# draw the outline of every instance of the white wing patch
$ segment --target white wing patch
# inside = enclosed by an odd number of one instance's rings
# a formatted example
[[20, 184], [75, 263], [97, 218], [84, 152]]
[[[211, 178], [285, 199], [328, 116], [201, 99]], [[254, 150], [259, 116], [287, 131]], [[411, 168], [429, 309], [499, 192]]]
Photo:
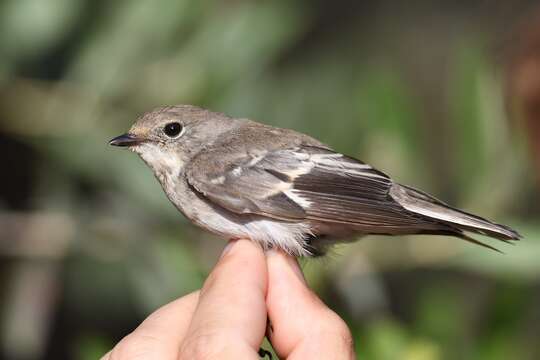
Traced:
[[339, 160], [344, 157], [342, 154], [336, 153], [334, 154], [316, 154], [311, 156], [311, 160], [316, 163], [318, 167], [326, 169], [331, 171], [342, 170], [345, 176], [347, 173], [351, 174], [375, 178], [387, 179], [386, 177], [367, 170], [374, 170], [370, 165], [358, 162], [354, 162]]
[[222, 175], [211, 179], [210, 178], [210, 182], [213, 184], [220, 185], [224, 184], [225, 180], [225, 176]]
[[[342, 154], [337, 153], [323, 154], [308, 154], [295, 151], [294, 155], [296, 159], [300, 161], [300, 165], [292, 169], [288, 169], [282, 172], [290, 178], [292, 182], [300, 176], [307, 174], [316, 167], [325, 169], [331, 172], [338, 172], [345, 176], [348, 174], [382, 179], [387, 180], [387, 178], [372, 171], [373, 169], [370, 165], [357, 162], [347, 161]], [[284, 192], [287, 197], [305, 209], [307, 209], [313, 204], [302, 192], [290, 187], [280, 187], [280, 190]]]
[[292, 154], [297, 162], [300, 163], [295, 167], [289, 167], [281, 170], [281, 172], [289, 177], [293, 181], [298, 177], [306, 174], [310, 172], [315, 165], [311, 158], [312, 157], [308, 154], [300, 152], [293, 152]]
[[253, 156], [253, 157], [249, 162], [247, 165], [248, 166], [253, 166], [255, 165], [263, 159], [266, 153], [265, 151], [265, 153]]
[[232, 175], [236, 177], [237, 177], [241, 175], [243, 171], [242, 167], [238, 166], [239, 167], [235, 167], [231, 172]]
[[293, 189], [289, 189], [289, 190], [284, 191], [285, 195], [290, 199], [300, 206], [305, 209], [309, 208], [312, 202], [305, 198], [301, 196], [301, 195], [297, 190]]

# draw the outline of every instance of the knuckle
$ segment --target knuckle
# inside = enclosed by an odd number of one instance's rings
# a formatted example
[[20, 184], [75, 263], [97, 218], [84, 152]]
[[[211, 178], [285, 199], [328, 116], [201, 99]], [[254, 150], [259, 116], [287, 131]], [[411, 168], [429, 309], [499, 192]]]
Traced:
[[335, 346], [340, 348], [345, 351], [351, 351], [354, 347], [354, 341], [353, 337], [349, 328], [343, 319], [333, 312], [331, 312], [329, 324], [331, 324], [331, 328], [324, 329], [322, 335], [324, 338], [331, 339]]
[[339, 348], [341, 353], [345, 354], [350, 353], [353, 351], [354, 347], [354, 341], [352, 336], [350, 332], [346, 327], [345, 329], [339, 330], [334, 333], [334, 338], [336, 347]]
[[184, 359], [205, 360], [214, 358], [226, 348], [226, 344], [223, 337], [211, 332], [197, 332], [185, 339], [181, 346], [179, 359], [184, 360]]
[[347, 328], [347, 331], [341, 332], [337, 334], [338, 340], [339, 338], [339, 343], [337, 344], [340, 344], [344, 350], [352, 350], [354, 347], [354, 341], [352, 336], [349, 330]]
[[351, 345], [353, 344], [353, 340], [352, 335], [348, 327], [344, 321], [340, 319], [339, 324], [336, 328], [336, 333], [339, 338], [347, 345]]
[[129, 359], [140, 360], [150, 359], [154, 358], [154, 353], [156, 349], [159, 349], [159, 341], [156, 337], [146, 334], [141, 334], [134, 332], [125, 337], [114, 347], [109, 356], [108, 360], [125, 360]]

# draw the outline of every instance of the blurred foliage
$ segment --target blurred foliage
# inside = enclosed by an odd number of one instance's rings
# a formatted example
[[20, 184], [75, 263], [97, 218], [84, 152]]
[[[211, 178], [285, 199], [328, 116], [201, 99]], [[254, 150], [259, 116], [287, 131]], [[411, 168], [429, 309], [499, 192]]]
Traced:
[[338, 247], [327, 259], [303, 262], [309, 282], [325, 301], [347, 320], [355, 336], [358, 353], [364, 359], [537, 359], [540, 355], [539, 275], [540, 239], [538, 193], [525, 143], [527, 130], [508, 120], [500, 50], [512, 29], [532, 8], [534, 1], [443, 1], [375, 2], [344, 0], [332, 2], [300, 0], [253, 1], [139, 0], [110, 2], [102, 0], [5, 0], [0, 3], [0, 148], [4, 165], [0, 185], [0, 351], [6, 359], [96, 359], [160, 305], [200, 287], [223, 245], [223, 240], [195, 229], [170, 205], [149, 170], [132, 154], [107, 148], [107, 140], [126, 130], [139, 114], [159, 105], [189, 103], [310, 133], [343, 152], [361, 158], [403, 182], [423, 188], [456, 205], [518, 228], [526, 238], [516, 247], [501, 245], [504, 256], [451, 239], [424, 236], [396, 238], [374, 237]]

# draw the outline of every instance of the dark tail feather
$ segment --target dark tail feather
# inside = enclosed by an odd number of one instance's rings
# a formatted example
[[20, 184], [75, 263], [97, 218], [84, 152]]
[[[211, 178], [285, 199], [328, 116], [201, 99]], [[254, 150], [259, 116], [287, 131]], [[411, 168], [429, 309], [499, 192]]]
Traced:
[[[458, 229], [453, 229], [450, 224], [441, 224], [441, 227], [445, 228], [438, 230], [428, 230], [420, 232], [421, 234], [430, 235], [444, 235], [457, 237], [466, 241], [500, 253], [504, 253], [502, 251], [488, 244], [484, 243], [465, 234], [462, 230]], [[514, 243], [507, 240], [501, 240], [508, 243], [513, 245]]]
[[438, 233], [445, 233], [459, 237], [467, 241], [498, 251], [494, 248], [465, 235], [463, 231], [466, 231], [491, 237], [509, 243], [520, 239], [521, 235], [516, 231], [507, 226], [494, 223], [488, 220], [483, 218], [452, 207], [429, 195], [415, 189], [405, 186], [396, 184], [392, 187], [391, 196], [402, 206], [406, 209], [417, 214], [430, 218], [449, 227]]
[[458, 234], [460, 235], [455, 235], [464, 240], [483, 247], [490, 249], [499, 253], [503, 254], [504, 253], [500, 250], [492, 246], [485, 243], [479, 241], [471, 237], [470, 237], [463, 233]]

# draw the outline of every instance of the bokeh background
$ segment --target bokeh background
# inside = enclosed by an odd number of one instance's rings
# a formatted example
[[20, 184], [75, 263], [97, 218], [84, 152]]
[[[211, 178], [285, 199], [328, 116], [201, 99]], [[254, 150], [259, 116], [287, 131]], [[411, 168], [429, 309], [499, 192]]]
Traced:
[[525, 237], [517, 246], [496, 244], [505, 255], [446, 237], [368, 237], [354, 244], [338, 247], [330, 257], [302, 264], [315, 291], [347, 321], [353, 331], [358, 352], [365, 359], [540, 359], [540, 7], [537, 1], [426, 1], [293, 0], [257, 1], [163, 0], [159, 1], [51, 0], [5, 0], [0, 3], [0, 352], [3, 359], [97, 359], [160, 305], [200, 287], [225, 242], [193, 227], [171, 206], [147, 167], [133, 154], [106, 146], [109, 139], [125, 131], [140, 113], [165, 104], [191, 104], [306, 132], [393, 175], [400, 182], [419, 187], [450, 203], [517, 228]]

